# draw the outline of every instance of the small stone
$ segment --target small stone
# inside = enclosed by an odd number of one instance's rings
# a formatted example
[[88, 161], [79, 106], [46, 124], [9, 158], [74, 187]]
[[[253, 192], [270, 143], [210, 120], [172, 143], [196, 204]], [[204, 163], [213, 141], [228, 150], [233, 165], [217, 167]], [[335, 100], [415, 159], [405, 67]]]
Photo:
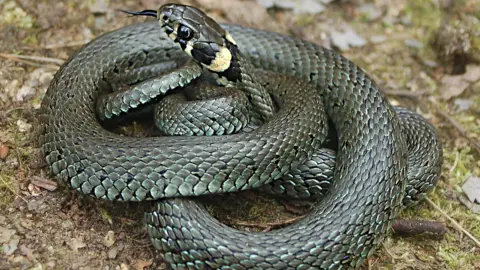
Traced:
[[31, 270], [43, 270], [44, 268], [41, 263], [37, 263], [34, 267], [28, 269]]
[[426, 58], [423, 62], [425, 65], [431, 68], [434, 68], [438, 66], [438, 63], [435, 61], [427, 59]]
[[153, 263], [152, 261], [148, 261], [138, 260], [135, 264], [134, 266], [135, 270], [143, 270], [148, 267], [150, 267]]
[[347, 50], [351, 47], [361, 47], [365, 45], [366, 44], [366, 40], [358, 34], [355, 30], [351, 29], [346, 29], [345, 31], [341, 32], [334, 30], [333, 29], [330, 33], [330, 41], [331, 39], [333, 45], [342, 51], [346, 51]]
[[81, 239], [77, 238], [73, 238], [66, 244], [74, 251], [78, 251], [78, 249], [86, 247], [86, 245]]
[[370, 36], [370, 41], [373, 43], [381, 43], [383, 42], [388, 38], [384, 35], [375, 35], [371, 37]]
[[0, 160], [4, 160], [7, 156], [9, 151], [9, 148], [6, 146], [2, 144], [0, 144]]
[[15, 256], [12, 260], [11, 258], [11, 262], [17, 264], [28, 264], [28, 259], [26, 257], [22, 256]]
[[115, 235], [113, 231], [108, 231], [104, 238], [103, 239], [103, 243], [106, 247], [110, 247], [115, 243], [116, 239]]
[[467, 99], [462, 99], [458, 98], [454, 100], [454, 102], [457, 107], [457, 112], [460, 112], [468, 110], [473, 104], [473, 100]]
[[27, 219], [23, 219], [20, 221], [20, 225], [24, 228], [27, 229], [31, 229], [33, 225], [32, 221]]
[[20, 245], [20, 250], [23, 254], [24, 255], [31, 261], [35, 259], [35, 257], [32, 250], [26, 246], [24, 245]]
[[117, 257], [118, 253], [118, 248], [114, 247], [110, 249], [109, 250], [107, 253], [107, 257], [110, 259], [115, 259]]
[[470, 176], [466, 181], [462, 187], [462, 188], [464, 192], [468, 198], [472, 203], [480, 203], [480, 178], [478, 177]]
[[50, 245], [51, 246], [47, 246], [46, 249], [49, 255], [53, 255], [55, 252], [55, 251], [54, 247]]
[[11, 239], [14, 234], [15, 236], [16, 231], [14, 230], [3, 227], [0, 227], [0, 243], [7, 243]]
[[47, 269], [51, 269], [55, 268], [56, 264], [56, 261], [52, 260], [49, 261], [45, 264], [47, 268]]
[[421, 41], [414, 39], [407, 39], [404, 41], [405, 45], [407, 45], [409, 47], [417, 49], [420, 49], [424, 47], [424, 45]]
[[[5, 255], [9, 256], [13, 254], [18, 248], [19, 241], [20, 241], [19, 237], [17, 237], [13, 236], [9, 241], [2, 246], [2, 250]], [[21, 257], [23, 257], [22, 255]]]
[[74, 226], [73, 222], [70, 220], [66, 220], [62, 222], [61, 225], [63, 229], [72, 229]]
[[24, 132], [26, 132], [32, 128], [32, 125], [21, 119], [20, 118], [17, 122], [17, 124], [19, 131], [23, 133]]
[[91, 2], [89, 6], [90, 11], [95, 14], [103, 14], [107, 13], [109, 1], [103, 0], [95, 0]]
[[357, 10], [358, 13], [362, 14], [365, 19], [369, 21], [373, 21], [379, 18], [382, 14], [382, 13], [378, 7], [373, 4], [369, 3], [368, 4], [364, 4], [358, 7]]
[[275, 7], [285, 9], [292, 9], [295, 14], [314, 14], [321, 13], [325, 9], [324, 5], [323, 5], [316, 0], [302, 0], [298, 1], [284, 0], [257, 0], [258, 3], [266, 8], [270, 8]]

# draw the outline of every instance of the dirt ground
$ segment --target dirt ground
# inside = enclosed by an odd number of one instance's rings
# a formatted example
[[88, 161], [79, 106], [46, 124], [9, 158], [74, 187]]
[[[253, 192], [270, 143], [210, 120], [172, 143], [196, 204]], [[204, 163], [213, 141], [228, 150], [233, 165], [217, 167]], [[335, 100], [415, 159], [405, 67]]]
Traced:
[[[444, 164], [442, 176], [435, 191], [429, 196], [430, 200], [404, 211], [400, 217], [404, 219], [440, 221], [448, 230], [442, 237], [433, 232], [407, 237], [392, 233], [363, 268], [368, 269], [480, 269], [480, 234], [480, 195], [477, 189], [475, 204], [468, 200], [462, 188], [465, 182], [480, 176], [480, 54], [480, 3], [475, 0], [450, 1], [446, 0], [308, 1], [276, 1], [281, 8], [267, 8], [272, 1], [228, 1], [199, 0], [179, 2], [199, 6], [215, 19], [293, 35], [340, 51], [369, 73], [382, 88], [393, 104], [406, 106], [421, 113], [436, 126], [444, 145]], [[36, 145], [36, 114], [49, 83], [58, 66], [84, 44], [99, 34], [141, 21], [115, 11], [119, 8], [132, 10], [155, 9], [166, 1], [156, 0], [82, 1], [74, 0], [62, 1], [0, 0], [0, 269], [166, 269], [151, 246], [142, 221], [143, 205], [100, 202], [81, 196], [50, 177]], [[215, 215], [227, 224], [247, 230], [270, 230], [290, 222], [308, 210], [308, 206], [260, 196], [251, 192], [223, 196], [208, 201], [209, 207]]]

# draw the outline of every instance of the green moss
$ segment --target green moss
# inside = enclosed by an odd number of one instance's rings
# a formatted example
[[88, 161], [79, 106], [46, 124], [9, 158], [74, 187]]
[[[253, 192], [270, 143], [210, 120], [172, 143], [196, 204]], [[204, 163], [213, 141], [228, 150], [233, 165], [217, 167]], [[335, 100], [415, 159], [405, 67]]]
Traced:
[[25, 45], [38, 45], [38, 41], [36, 36], [34, 35], [28, 35], [27, 37], [23, 39], [22, 43]]
[[18, 27], [23, 28], [30, 28], [34, 27], [34, 18], [29, 15], [14, 2], [16, 1], [7, 1], [3, 6], [2, 12], [2, 16], [0, 16], [0, 24], [12, 24]]
[[296, 21], [295, 22], [297, 27], [303, 27], [314, 24], [315, 22], [315, 16], [313, 15], [304, 15], [306, 16], [302, 16], [298, 17]]
[[432, 30], [437, 29], [440, 25], [442, 18], [443, 13], [434, 0], [420, 0], [422, 1], [414, 0], [409, 0], [407, 5], [404, 11], [406, 17], [410, 19], [412, 26], [422, 28], [428, 30]]
[[0, 207], [4, 207], [10, 205], [16, 197], [16, 193], [13, 185], [13, 181], [12, 172], [5, 171], [7, 172], [0, 172]]
[[447, 166], [451, 168], [449, 172], [449, 176], [448, 181], [453, 184], [456, 185], [462, 184], [466, 179], [472, 173], [471, 169], [475, 164], [475, 160], [472, 151], [471, 147], [467, 146], [451, 151], [448, 149], [444, 149], [444, 161]]

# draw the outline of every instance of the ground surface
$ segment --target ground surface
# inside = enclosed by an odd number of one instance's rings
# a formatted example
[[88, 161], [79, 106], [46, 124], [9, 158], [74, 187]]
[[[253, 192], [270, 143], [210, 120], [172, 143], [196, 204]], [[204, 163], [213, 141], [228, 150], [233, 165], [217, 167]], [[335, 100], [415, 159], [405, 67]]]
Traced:
[[[480, 269], [480, 247], [449, 221], [447, 215], [476, 238], [480, 239], [480, 218], [477, 205], [469, 204], [462, 190], [462, 185], [470, 177], [480, 177], [480, 136], [480, 67], [476, 62], [480, 49], [480, 6], [477, 1], [380, 0], [374, 1], [333, 1], [317, 14], [296, 14], [302, 10], [317, 11], [318, 6], [306, 1], [289, 9], [268, 9], [254, 1], [227, 1], [199, 0], [181, 2], [200, 6], [216, 19], [286, 33], [339, 50], [372, 75], [394, 104], [401, 104], [421, 113], [436, 126], [444, 143], [444, 169], [438, 187], [430, 197], [433, 204], [426, 202], [403, 212], [402, 218], [433, 220], [443, 222], [449, 231], [442, 237], [423, 235], [408, 238], [392, 235], [364, 267], [374, 269]], [[102, 33], [139, 21], [115, 12], [116, 7], [137, 10], [158, 7], [163, 1], [150, 0], [98, 1], [34, 1], [28, 0], [10, 1], [0, 0], [0, 212], [0, 269], [162, 269], [166, 267], [156, 258], [141, 221], [143, 206], [102, 203], [83, 198], [52, 181], [38, 153], [35, 115], [47, 87], [58, 66], [83, 44]], [[228, 207], [211, 207], [213, 212], [226, 223], [248, 230], [269, 230], [305, 212], [303, 207], [278, 200], [268, 199], [249, 193], [227, 196]], [[443, 20], [445, 25], [443, 36], [433, 40]], [[31, 60], [14, 55], [35, 56]], [[445, 216], [434, 204], [444, 211]]]

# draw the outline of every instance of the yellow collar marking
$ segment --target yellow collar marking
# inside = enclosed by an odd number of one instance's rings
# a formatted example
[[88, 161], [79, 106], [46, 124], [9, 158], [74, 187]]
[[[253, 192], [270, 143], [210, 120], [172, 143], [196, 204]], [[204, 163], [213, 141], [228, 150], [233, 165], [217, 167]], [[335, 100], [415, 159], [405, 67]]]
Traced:
[[218, 53], [217, 51], [215, 58], [210, 64], [211, 65], [203, 65], [206, 67], [210, 70], [216, 72], [222, 72], [228, 69], [230, 66], [232, 58], [232, 54], [231, 53], [226, 47], [222, 47]]

